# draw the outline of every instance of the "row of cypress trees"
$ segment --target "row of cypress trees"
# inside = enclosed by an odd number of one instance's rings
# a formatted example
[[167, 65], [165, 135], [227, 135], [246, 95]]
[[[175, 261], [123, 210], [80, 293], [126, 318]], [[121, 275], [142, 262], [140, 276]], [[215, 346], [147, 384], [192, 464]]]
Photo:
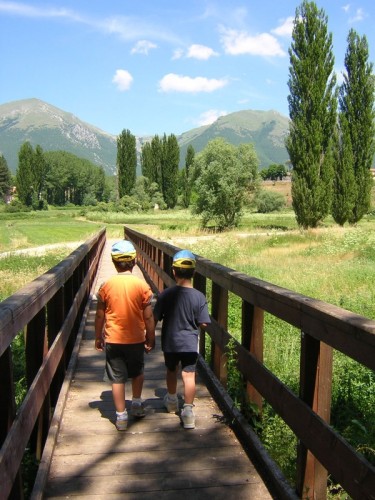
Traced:
[[375, 153], [374, 102], [375, 78], [373, 74], [373, 64], [369, 62], [368, 42], [365, 36], [360, 37], [352, 28], [349, 33], [343, 78], [343, 83], [337, 87], [332, 48], [332, 34], [328, 32], [328, 19], [323, 9], [319, 10], [314, 2], [304, 1], [296, 10], [291, 46], [289, 50], [290, 63], [288, 103], [291, 123], [286, 145], [293, 168], [292, 181], [292, 198], [298, 224], [304, 228], [315, 227], [330, 213], [338, 224], [358, 222], [369, 210], [373, 182], [370, 170]]
[[[174, 208], [177, 202], [178, 192], [179, 167], [180, 151], [176, 136], [172, 134], [168, 136], [165, 133], [161, 139], [158, 135], [154, 136], [150, 142], [146, 142], [142, 147], [140, 162], [142, 166], [142, 175], [148, 178], [151, 183], [156, 183], [162, 195], [167, 208]], [[135, 136], [128, 130], [123, 130], [117, 139], [117, 158], [118, 190], [120, 199], [126, 195], [131, 195], [135, 186], [136, 180], [137, 157], [136, 140]]]

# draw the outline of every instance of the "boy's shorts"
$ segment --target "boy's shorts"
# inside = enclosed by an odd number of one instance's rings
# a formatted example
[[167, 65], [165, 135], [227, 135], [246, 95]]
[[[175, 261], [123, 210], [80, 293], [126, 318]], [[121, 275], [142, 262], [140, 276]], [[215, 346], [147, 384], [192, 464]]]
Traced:
[[171, 353], [165, 352], [164, 355], [165, 365], [170, 371], [174, 372], [181, 361], [181, 367], [183, 371], [188, 372], [196, 372], [196, 367], [198, 356], [198, 352], [181, 352]]
[[106, 355], [106, 373], [110, 382], [115, 383], [125, 383], [130, 378], [134, 378], [142, 374], [144, 370], [144, 343], [130, 344], [116, 344], [106, 343], [105, 349]]

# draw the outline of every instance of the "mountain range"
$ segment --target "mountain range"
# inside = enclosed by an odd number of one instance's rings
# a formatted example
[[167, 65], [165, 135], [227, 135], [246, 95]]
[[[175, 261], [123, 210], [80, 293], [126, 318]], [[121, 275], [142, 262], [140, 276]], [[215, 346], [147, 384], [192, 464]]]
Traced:
[[[45, 151], [56, 150], [65, 150], [102, 166], [108, 175], [113, 175], [116, 171], [116, 156], [117, 152], [116, 137], [82, 121], [74, 115], [38, 99], [33, 98], [10, 102], [0, 105], [0, 152], [5, 158], [11, 171], [15, 173], [18, 163], [18, 151], [24, 142], [29, 141], [34, 147], [39, 144]], [[260, 168], [268, 167], [272, 163], [284, 163], [289, 159], [284, 143], [289, 128], [289, 119], [275, 111], [265, 111], [245, 110], [222, 116], [212, 124], [190, 130], [176, 137], [180, 146], [180, 166], [184, 165], [187, 148], [191, 144], [197, 154], [211, 140], [220, 136], [235, 145], [242, 143], [253, 143], [260, 163]], [[140, 152], [142, 144], [152, 137], [136, 137], [137, 150]]]

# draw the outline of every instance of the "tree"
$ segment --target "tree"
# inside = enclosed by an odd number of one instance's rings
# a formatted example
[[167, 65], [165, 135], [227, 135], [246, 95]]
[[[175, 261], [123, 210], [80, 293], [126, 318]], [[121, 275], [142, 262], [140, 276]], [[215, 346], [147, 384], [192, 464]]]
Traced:
[[155, 135], [151, 141], [152, 163], [152, 177], [150, 180], [157, 183], [159, 191], [162, 192], [162, 169], [161, 162], [162, 164], [163, 147], [162, 142], [158, 135]]
[[19, 199], [24, 205], [28, 206], [32, 205], [34, 189], [33, 186], [33, 172], [32, 174], [34, 150], [29, 142], [25, 142], [21, 147], [18, 154], [19, 161], [18, 162], [18, 166], [16, 172], [16, 184], [17, 194]]
[[323, 10], [318, 10], [315, 3], [305, 1], [296, 9], [291, 46], [289, 50], [290, 62], [290, 72], [288, 84], [290, 92], [288, 100], [291, 123], [286, 145], [293, 166], [292, 179], [292, 202], [298, 224], [305, 228], [314, 227], [330, 213], [332, 195], [333, 165], [333, 149], [332, 144], [336, 118], [337, 98], [335, 89], [336, 79], [334, 72], [334, 58], [332, 48], [332, 35], [327, 32], [327, 17]]
[[192, 145], [190, 144], [187, 149], [185, 160], [185, 168], [181, 170], [180, 179], [180, 189], [182, 196], [182, 207], [188, 208], [190, 204], [191, 192], [191, 186], [190, 169], [194, 162], [195, 155], [195, 151]]
[[121, 198], [126, 195], [130, 195], [133, 188], [134, 188], [136, 180], [137, 154], [136, 149], [136, 137], [128, 130], [123, 130], [117, 139], [117, 165], [118, 183], [119, 197]]
[[49, 167], [44, 155], [43, 150], [40, 145], [37, 145], [33, 154], [32, 167], [32, 175], [33, 179], [32, 183], [33, 187], [35, 202], [39, 207], [43, 206], [43, 192], [45, 188], [46, 178], [48, 173]]
[[203, 228], [207, 226], [210, 222], [214, 222], [219, 231], [229, 227], [235, 227], [240, 219], [245, 193], [255, 181], [258, 164], [257, 156], [252, 145], [244, 144], [237, 147], [227, 143], [222, 137], [209, 142], [203, 151], [196, 156], [194, 162], [194, 174], [197, 199], [193, 211], [201, 216]]
[[12, 178], [7, 162], [5, 158], [1, 153], [0, 156], [0, 197], [5, 201], [11, 190], [12, 184]]
[[336, 223], [343, 226], [350, 218], [353, 211], [356, 191], [353, 164], [353, 156], [348, 122], [346, 116], [340, 112], [338, 127], [335, 136], [335, 145], [334, 149], [335, 155], [335, 169], [333, 185], [332, 215]]
[[342, 117], [341, 121], [348, 125], [342, 136], [342, 140], [345, 144], [345, 150], [351, 149], [350, 160], [354, 178], [354, 203], [347, 220], [352, 223], [358, 222], [368, 211], [370, 207], [372, 182], [370, 170], [373, 161], [375, 150], [374, 98], [375, 84], [373, 73], [373, 64], [368, 62], [369, 55], [368, 44], [366, 37], [360, 37], [353, 29], [349, 31], [347, 51], [345, 57], [345, 66], [344, 81], [340, 88], [339, 97], [340, 113]]
[[143, 176], [149, 178], [150, 182], [154, 182], [155, 180], [155, 176], [153, 170], [154, 163], [153, 165], [152, 150], [151, 145], [149, 142], [145, 142], [142, 146], [141, 151], [141, 156], [140, 160], [141, 164], [141, 171]]
[[161, 165], [162, 167], [162, 191], [164, 200], [168, 208], [174, 208], [177, 202], [178, 192], [178, 178], [179, 160], [180, 152], [176, 136], [173, 134], [167, 137], [164, 133], [162, 144], [163, 144], [163, 152]]
[[271, 164], [268, 168], [264, 169], [260, 172], [261, 177], [265, 180], [271, 180], [275, 181], [279, 179], [282, 180], [287, 174], [286, 167], [282, 164]]

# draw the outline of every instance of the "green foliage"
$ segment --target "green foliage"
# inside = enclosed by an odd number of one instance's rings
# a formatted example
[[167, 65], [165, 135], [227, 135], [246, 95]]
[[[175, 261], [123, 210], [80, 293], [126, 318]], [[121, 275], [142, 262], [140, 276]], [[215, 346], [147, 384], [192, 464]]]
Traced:
[[254, 186], [256, 179], [258, 162], [253, 146], [249, 144], [242, 144], [236, 148], [220, 138], [209, 142], [205, 149], [195, 157], [194, 168], [195, 189], [197, 196], [193, 212], [201, 216], [202, 226], [206, 227], [213, 222], [218, 230], [237, 226], [242, 213], [242, 208], [246, 191]]
[[177, 202], [178, 190], [178, 180], [179, 154], [179, 148], [176, 136], [172, 134], [167, 137], [164, 135], [162, 143], [163, 150], [162, 159], [162, 192], [165, 203], [168, 208], [174, 208]]
[[126, 195], [130, 195], [133, 188], [134, 188], [136, 179], [137, 156], [136, 147], [136, 137], [128, 130], [123, 130], [117, 138], [117, 164], [118, 186], [119, 199]]
[[1, 153], [0, 156], [0, 198], [2, 198], [4, 202], [8, 194], [9, 195], [12, 185], [12, 178], [7, 162], [5, 158]]
[[339, 129], [335, 135], [335, 145], [334, 149], [335, 159], [335, 169], [333, 185], [333, 192], [332, 215], [334, 219], [338, 224], [342, 225], [349, 220], [354, 206], [356, 189], [355, 184], [353, 157], [349, 130], [349, 126], [346, 115], [342, 111], [339, 115]]
[[32, 206], [33, 184], [33, 178], [32, 174], [33, 164], [33, 160], [34, 152], [32, 147], [29, 142], [25, 142], [21, 147], [18, 155], [19, 159], [18, 167], [16, 173], [16, 184], [18, 197], [22, 204], [28, 206]]
[[315, 3], [304, 0], [296, 10], [291, 46], [289, 50], [290, 62], [290, 74], [288, 83], [290, 92], [288, 99], [291, 123], [286, 145], [293, 168], [292, 179], [292, 198], [298, 224], [304, 228], [315, 227], [328, 215], [331, 205], [333, 170], [332, 140], [336, 119], [337, 100], [335, 91], [336, 77], [334, 71], [334, 58], [332, 48], [332, 34], [327, 33], [327, 17], [322, 9], [319, 12]]
[[263, 180], [271, 180], [275, 181], [279, 179], [280, 180], [281, 180], [287, 175], [287, 171], [285, 165], [281, 164], [271, 164], [268, 168], [264, 169], [261, 170], [260, 175], [261, 176]]
[[373, 72], [373, 64], [368, 62], [369, 54], [368, 43], [365, 36], [361, 37], [351, 28], [348, 37], [348, 45], [345, 57], [345, 65], [344, 82], [340, 88], [339, 101], [341, 114], [345, 119], [348, 127], [347, 136], [343, 136], [350, 151], [350, 167], [353, 171], [355, 181], [354, 198], [354, 205], [348, 218], [351, 223], [356, 223], [370, 210], [372, 179], [370, 172], [375, 152], [375, 117], [374, 102], [375, 84]]
[[104, 201], [105, 193], [109, 191], [106, 186], [106, 181], [103, 168], [95, 165], [88, 160], [76, 156], [70, 153], [63, 151], [48, 151], [43, 154], [49, 166], [48, 172], [46, 176], [46, 200], [51, 205], [63, 206], [70, 203], [76, 205], [84, 205], [94, 203], [94, 197], [96, 201]]
[[188, 208], [190, 204], [192, 186], [192, 182], [190, 177], [190, 170], [193, 165], [195, 156], [195, 152], [193, 146], [189, 145], [187, 149], [185, 160], [185, 168], [180, 171], [179, 187], [179, 191], [181, 194], [182, 205], [184, 208]]
[[279, 193], [271, 191], [261, 190], [255, 195], [254, 202], [258, 212], [261, 213], [268, 213], [272, 212], [279, 211], [285, 206], [285, 200], [283, 195]]

